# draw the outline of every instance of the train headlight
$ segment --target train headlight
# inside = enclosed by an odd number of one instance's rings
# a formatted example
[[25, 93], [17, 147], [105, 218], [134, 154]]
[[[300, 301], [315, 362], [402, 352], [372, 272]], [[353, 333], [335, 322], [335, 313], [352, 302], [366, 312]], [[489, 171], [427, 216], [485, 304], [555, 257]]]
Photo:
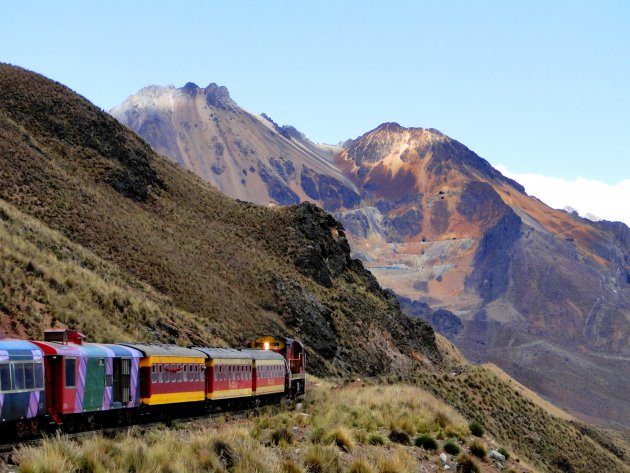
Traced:
[[269, 342], [264, 342], [264, 350], [269, 350], [270, 346]]

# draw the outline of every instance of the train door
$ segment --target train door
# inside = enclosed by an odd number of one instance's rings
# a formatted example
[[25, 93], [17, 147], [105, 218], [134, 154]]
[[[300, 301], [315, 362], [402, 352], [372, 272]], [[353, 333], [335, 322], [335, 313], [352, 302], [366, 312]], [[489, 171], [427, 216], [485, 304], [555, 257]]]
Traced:
[[113, 375], [112, 392], [113, 402], [119, 402], [125, 404], [131, 401], [131, 391], [130, 387], [131, 377], [131, 359], [115, 357], [113, 360]]
[[46, 356], [45, 378], [46, 386], [46, 407], [49, 414], [58, 422], [59, 422], [57, 415], [63, 411], [63, 382], [64, 378], [63, 363], [63, 357], [59, 356]]

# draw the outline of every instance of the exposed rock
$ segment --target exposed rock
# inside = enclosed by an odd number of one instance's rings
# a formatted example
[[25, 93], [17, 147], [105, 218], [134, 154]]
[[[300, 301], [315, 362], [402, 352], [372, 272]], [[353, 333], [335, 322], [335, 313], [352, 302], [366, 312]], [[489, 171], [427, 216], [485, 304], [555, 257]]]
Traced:
[[489, 458], [497, 460], [501, 462], [505, 462], [506, 459], [505, 456], [500, 453], [496, 450], [490, 450], [489, 454]]
[[[278, 277], [273, 282], [279, 297], [288, 312], [286, 321], [290, 326], [295, 327], [302, 336], [303, 340], [311, 350], [311, 355], [321, 356], [326, 359], [331, 359], [336, 355], [338, 347], [333, 319], [331, 317], [332, 311], [318, 300], [313, 294], [308, 292], [295, 281], [286, 281]], [[317, 371], [319, 365], [315, 363], [311, 366]]]
[[348, 266], [350, 262], [350, 249], [343, 228], [331, 215], [327, 214], [313, 204], [307, 202], [299, 205], [295, 213], [295, 226], [312, 243], [300, 249], [295, 257], [296, 265], [302, 273], [310, 277], [320, 284], [326, 287], [332, 287], [332, 279], [340, 275]]

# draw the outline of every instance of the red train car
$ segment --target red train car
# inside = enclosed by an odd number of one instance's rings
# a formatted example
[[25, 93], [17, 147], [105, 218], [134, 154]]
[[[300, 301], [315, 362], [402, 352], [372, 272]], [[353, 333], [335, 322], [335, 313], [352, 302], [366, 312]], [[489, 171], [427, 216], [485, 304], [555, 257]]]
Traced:
[[206, 399], [215, 400], [236, 398], [239, 397], [251, 397], [253, 393], [252, 385], [253, 373], [253, 366], [251, 356], [238, 349], [195, 347], [193, 349], [204, 354], [206, 358], [205, 362], [206, 378]]
[[135, 349], [143, 355], [140, 361], [140, 402], [145, 405], [162, 405], [201, 401], [205, 400], [205, 378], [204, 367], [205, 355], [196, 350], [172, 345], [136, 344], [125, 343], [120, 345]]

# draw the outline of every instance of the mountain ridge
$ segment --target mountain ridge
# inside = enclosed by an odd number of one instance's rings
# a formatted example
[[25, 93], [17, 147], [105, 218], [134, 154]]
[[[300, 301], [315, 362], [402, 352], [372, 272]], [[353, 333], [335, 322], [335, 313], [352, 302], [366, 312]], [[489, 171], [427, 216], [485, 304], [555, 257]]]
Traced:
[[[544, 396], [590, 419], [615, 420], [630, 426], [630, 399], [618, 393], [630, 391], [617, 383], [619, 376], [630, 376], [626, 360], [630, 360], [630, 248], [623, 225], [594, 223], [551, 208], [527, 193], [522, 185], [505, 176], [464, 145], [432, 128], [405, 128], [394, 122], [384, 123], [335, 149], [328, 163], [337, 170], [319, 168], [315, 173], [301, 155], [297, 157], [289, 147], [259, 170], [269, 178], [263, 184], [269, 192], [249, 196], [257, 203], [283, 205], [301, 200], [314, 202], [335, 215], [344, 227], [354, 254], [359, 257], [384, 287], [392, 289], [413, 316], [413, 301], [428, 303], [435, 311], [415, 311], [441, 328], [473, 361], [492, 361]], [[268, 135], [278, 142], [308, 140], [302, 133], [289, 133], [290, 127], [282, 127], [262, 116], [278, 135]], [[251, 140], [249, 151], [253, 169], [269, 152]], [[233, 196], [240, 196], [242, 183], [227, 183], [217, 176], [221, 190]], [[569, 392], [566, 387], [573, 377], [589, 379], [593, 365], [600, 382], [581, 381]], [[208, 168], [216, 164], [212, 155], [197, 156]], [[132, 127], [153, 146], [152, 136], [144, 134], [138, 125]], [[208, 140], [209, 136], [190, 134], [191, 139]], [[619, 363], [611, 364], [607, 357], [619, 357]], [[592, 393], [585, 402], [582, 392]]]

